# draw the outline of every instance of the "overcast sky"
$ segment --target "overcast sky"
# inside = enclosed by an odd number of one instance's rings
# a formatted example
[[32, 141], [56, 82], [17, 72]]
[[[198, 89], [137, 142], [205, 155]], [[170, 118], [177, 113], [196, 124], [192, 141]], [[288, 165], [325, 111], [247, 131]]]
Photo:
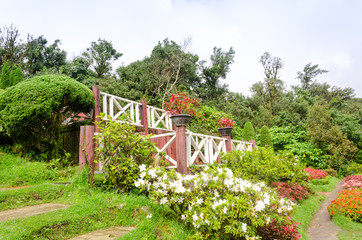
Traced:
[[152, 48], [165, 38], [181, 43], [189, 36], [192, 40], [189, 51], [208, 61], [214, 46], [227, 50], [232, 46], [235, 51], [235, 61], [225, 81], [229, 86], [229, 90], [249, 95], [249, 90], [253, 83], [264, 80], [263, 69], [258, 59], [266, 51], [284, 60], [284, 68], [281, 72], [281, 79], [289, 86], [298, 84], [296, 72], [302, 70], [307, 63], [311, 62], [329, 71], [318, 78], [319, 82], [323, 82], [340, 87], [350, 87], [356, 90], [356, 97], [362, 97], [362, 0], [202, 0], [97, 0], [0, 0], [0, 21], [1, 27], [13, 24], [19, 29], [24, 40], [29, 32], [35, 37], [42, 35], [52, 43], [56, 38], [61, 40], [62, 48], [67, 51], [69, 59], [78, 55], [99, 38], [111, 41], [116, 49], [124, 55], [116, 62], [116, 66], [125, 65], [150, 55]]

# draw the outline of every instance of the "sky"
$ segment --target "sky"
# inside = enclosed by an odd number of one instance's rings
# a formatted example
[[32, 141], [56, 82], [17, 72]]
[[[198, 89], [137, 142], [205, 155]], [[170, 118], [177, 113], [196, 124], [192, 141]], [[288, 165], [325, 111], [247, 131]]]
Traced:
[[150, 55], [152, 48], [165, 38], [182, 44], [185, 39], [192, 38], [188, 51], [199, 56], [200, 60], [209, 60], [214, 47], [220, 47], [226, 51], [232, 46], [235, 51], [235, 57], [230, 72], [222, 83], [228, 84], [231, 91], [250, 95], [250, 87], [255, 83], [264, 79], [263, 70], [258, 58], [265, 52], [269, 52], [272, 56], [281, 58], [285, 66], [280, 72], [280, 76], [287, 86], [299, 84], [296, 73], [309, 63], [318, 64], [320, 68], [330, 71], [317, 78], [318, 82], [344, 88], [349, 87], [354, 88], [357, 98], [362, 96], [362, 0], [188, 0], [52, 0], [0, 0], [0, 27], [14, 25], [19, 29], [22, 39], [26, 39], [28, 33], [36, 37], [42, 35], [51, 43], [57, 39], [61, 40], [61, 48], [65, 50], [69, 59], [77, 56], [99, 38], [111, 41], [113, 46], [124, 55], [115, 62], [114, 66], [126, 65]]

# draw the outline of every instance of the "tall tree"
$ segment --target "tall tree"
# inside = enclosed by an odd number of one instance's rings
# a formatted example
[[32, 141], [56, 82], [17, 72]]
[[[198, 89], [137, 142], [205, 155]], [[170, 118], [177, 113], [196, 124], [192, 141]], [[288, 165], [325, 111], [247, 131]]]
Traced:
[[323, 69], [320, 69], [318, 64], [312, 65], [312, 63], [308, 63], [304, 68], [303, 71], [298, 71], [297, 74], [297, 78], [301, 83], [301, 87], [306, 90], [310, 90], [311, 86], [316, 82], [315, 78], [319, 75], [325, 73], [329, 72], [328, 71]]
[[27, 48], [28, 50], [26, 56], [25, 70], [28, 74], [32, 75], [46, 68], [49, 69], [54, 67], [57, 71], [62, 66], [66, 65], [66, 52], [58, 47], [61, 43], [60, 40], [55, 40], [54, 43], [48, 46], [47, 43], [49, 42], [42, 36], [38, 36], [40, 37], [34, 39], [31, 35], [28, 38]]
[[273, 144], [271, 135], [268, 127], [264, 125], [261, 129], [260, 132], [260, 138], [261, 146], [264, 147], [273, 147]]
[[109, 74], [112, 69], [112, 63], [124, 54], [120, 53], [113, 47], [112, 42], [104, 40], [99, 38], [97, 42], [92, 42], [91, 45], [82, 55], [87, 58], [91, 62], [91, 66], [92, 66], [96, 74], [97, 78], [102, 78], [106, 75]]
[[244, 126], [243, 137], [244, 141], [254, 140], [256, 139], [255, 135], [255, 131], [253, 127], [251, 122], [249, 121], [247, 122], [246, 122]]
[[218, 100], [218, 98], [224, 94], [228, 92], [227, 85], [220, 82], [221, 79], [225, 79], [230, 70], [230, 65], [234, 62], [234, 58], [235, 52], [232, 47], [228, 51], [224, 51], [220, 48], [214, 47], [213, 52], [210, 58], [211, 62], [209, 66], [206, 66], [206, 61], [201, 61], [200, 66], [202, 78], [204, 80], [199, 91], [199, 96], [208, 101], [213, 100]]
[[4, 89], [10, 86], [11, 86], [10, 79], [10, 71], [9, 61], [6, 61], [2, 68], [0, 79], [0, 89]]
[[23, 44], [21, 44], [20, 34], [17, 28], [12, 25], [9, 27], [4, 27], [2, 31], [0, 28], [0, 66], [2, 66], [8, 60], [11, 67], [14, 64], [18, 64], [22, 62], [26, 52], [25, 48]]
[[21, 69], [22, 68], [20, 68], [16, 65], [15, 64], [12, 68], [12, 69], [9, 76], [9, 81], [11, 86], [14, 86], [23, 80], [23, 73]]
[[270, 110], [270, 116], [273, 116], [274, 112], [274, 106], [276, 102], [282, 93], [283, 89], [283, 83], [280, 79], [279, 73], [280, 71], [283, 67], [283, 63], [281, 59], [271, 56], [271, 54], [267, 52], [266, 52], [260, 57], [259, 61], [262, 65], [264, 70], [265, 78], [264, 84], [265, 88], [265, 91], [268, 97]]

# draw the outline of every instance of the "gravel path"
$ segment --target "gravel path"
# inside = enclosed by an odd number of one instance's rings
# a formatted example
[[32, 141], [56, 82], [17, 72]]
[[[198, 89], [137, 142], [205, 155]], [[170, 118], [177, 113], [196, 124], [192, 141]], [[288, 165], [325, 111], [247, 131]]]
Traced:
[[337, 184], [335, 189], [327, 195], [327, 197], [321, 205], [320, 209], [315, 213], [307, 230], [307, 233], [310, 239], [311, 240], [338, 240], [337, 233], [342, 230], [337, 226], [330, 220], [329, 215], [327, 208], [331, 202], [333, 200], [337, 197], [338, 193], [342, 190], [343, 180], [340, 180]]

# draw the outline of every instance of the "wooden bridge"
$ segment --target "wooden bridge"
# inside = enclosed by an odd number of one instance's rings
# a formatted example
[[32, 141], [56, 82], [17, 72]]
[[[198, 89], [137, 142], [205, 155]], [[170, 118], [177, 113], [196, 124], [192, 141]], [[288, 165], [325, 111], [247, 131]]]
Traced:
[[[170, 162], [170, 168], [176, 168], [181, 173], [187, 174], [187, 168], [194, 164], [200, 165], [213, 163], [219, 160], [221, 153], [226, 153], [231, 150], [251, 150], [255, 145], [255, 141], [247, 142], [233, 140], [228, 136], [219, 137], [194, 133], [188, 130], [184, 127], [175, 127], [172, 123], [169, 113], [162, 109], [147, 105], [145, 101], [136, 102], [106, 93], [100, 92], [100, 88], [96, 86], [93, 89], [95, 100], [94, 121], [109, 120], [117, 121], [123, 123], [127, 122], [135, 126], [138, 131], [144, 134], [155, 134], [151, 137], [151, 141], [155, 143], [158, 153], [165, 152], [165, 158]], [[95, 126], [82, 126], [80, 136], [80, 151], [79, 160], [80, 166], [85, 165], [87, 160], [91, 164], [91, 168], [94, 170], [94, 144], [93, 136], [99, 132]], [[96, 118], [102, 113], [106, 114], [103, 119]], [[98, 170], [102, 171], [102, 165], [101, 163]]]

